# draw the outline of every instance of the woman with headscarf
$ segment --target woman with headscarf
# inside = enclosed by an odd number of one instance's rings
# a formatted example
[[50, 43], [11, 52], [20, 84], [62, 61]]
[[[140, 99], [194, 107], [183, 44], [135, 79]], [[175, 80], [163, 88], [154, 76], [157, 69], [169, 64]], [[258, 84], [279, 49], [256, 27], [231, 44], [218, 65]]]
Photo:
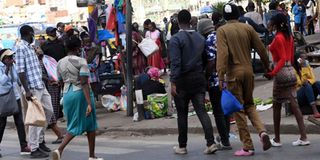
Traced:
[[165, 86], [163, 82], [161, 82], [160, 77], [160, 72], [158, 68], [154, 67], [151, 67], [147, 72], [147, 73], [150, 78], [151, 79], [146, 80], [142, 85], [143, 99], [146, 100], [148, 95], [155, 93], [166, 93]]

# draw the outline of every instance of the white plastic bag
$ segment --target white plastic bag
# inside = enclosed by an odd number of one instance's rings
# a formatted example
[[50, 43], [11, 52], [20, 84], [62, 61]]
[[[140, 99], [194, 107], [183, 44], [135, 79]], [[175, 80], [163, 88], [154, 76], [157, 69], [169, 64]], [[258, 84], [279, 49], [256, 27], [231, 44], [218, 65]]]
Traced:
[[145, 38], [141, 41], [142, 42], [138, 44], [138, 46], [144, 55], [147, 57], [158, 51], [159, 49], [158, 45], [150, 38]]
[[119, 109], [120, 102], [119, 101], [117, 97], [110, 95], [103, 95], [101, 99], [101, 100], [103, 107], [107, 108], [108, 111], [118, 111]]

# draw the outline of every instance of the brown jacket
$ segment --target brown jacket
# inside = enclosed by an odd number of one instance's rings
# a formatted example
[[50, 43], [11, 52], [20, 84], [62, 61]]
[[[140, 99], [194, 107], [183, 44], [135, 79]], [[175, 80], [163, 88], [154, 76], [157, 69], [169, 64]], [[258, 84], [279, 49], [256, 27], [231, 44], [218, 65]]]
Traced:
[[243, 69], [249, 71], [253, 73], [251, 58], [251, 54], [252, 48], [256, 50], [261, 58], [261, 59], [266, 70], [269, 66], [269, 61], [266, 50], [263, 44], [258, 35], [255, 31], [249, 24], [241, 23], [237, 20], [229, 20], [226, 25], [220, 27], [217, 31], [217, 65], [218, 75], [220, 80], [224, 80], [224, 74], [235, 72], [239, 69]]

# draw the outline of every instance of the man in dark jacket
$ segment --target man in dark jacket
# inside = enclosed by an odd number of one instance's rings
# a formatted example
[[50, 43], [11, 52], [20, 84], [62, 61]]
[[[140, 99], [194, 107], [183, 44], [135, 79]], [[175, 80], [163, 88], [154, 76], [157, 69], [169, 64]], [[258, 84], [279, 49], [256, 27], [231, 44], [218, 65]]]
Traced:
[[178, 22], [181, 30], [172, 37], [171, 37], [169, 45], [169, 51], [171, 62], [171, 72], [170, 76], [171, 86], [171, 93], [174, 98], [178, 116], [178, 123], [179, 139], [178, 137], [179, 146], [174, 147], [174, 152], [177, 154], [187, 154], [187, 141], [188, 119], [188, 105], [190, 100], [191, 100], [198, 117], [202, 124], [207, 142], [207, 147], [204, 152], [206, 154], [211, 154], [217, 151], [217, 147], [214, 140], [213, 131], [211, 120], [205, 110], [204, 104], [206, 88], [206, 81], [204, 73], [203, 57], [205, 46], [205, 40], [201, 35], [190, 28], [190, 24], [191, 16], [190, 12], [186, 10], [181, 10], [178, 15]]
[[65, 57], [66, 55], [66, 51], [62, 41], [60, 41], [57, 37], [56, 33], [57, 29], [52, 27], [48, 27], [46, 30], [46, 34], [48, 35], [48, 38], [44, 44], [41, 48], [43, 50], [44, 54], [54, 58], [57, 62], [61, 59]]

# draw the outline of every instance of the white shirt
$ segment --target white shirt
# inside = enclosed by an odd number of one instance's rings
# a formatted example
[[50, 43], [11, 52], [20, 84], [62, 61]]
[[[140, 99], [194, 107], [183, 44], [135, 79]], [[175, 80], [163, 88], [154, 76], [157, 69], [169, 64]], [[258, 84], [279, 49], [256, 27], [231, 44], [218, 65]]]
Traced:
[[248, 12], [244, 14], [244, 17], [247, 17], [253, 20], [256, 24], [261, 25], [259, 24], [263, 24], [262, 16], [257, 12], [251, 11], [252, 12]]
[[313, 4], [312, 0], [309, 0], [308, 4], [307, 5], [306, 14], [307, 18], [308, 16], [312, 16], [313, 18], [314, 14], [314, 2]]

